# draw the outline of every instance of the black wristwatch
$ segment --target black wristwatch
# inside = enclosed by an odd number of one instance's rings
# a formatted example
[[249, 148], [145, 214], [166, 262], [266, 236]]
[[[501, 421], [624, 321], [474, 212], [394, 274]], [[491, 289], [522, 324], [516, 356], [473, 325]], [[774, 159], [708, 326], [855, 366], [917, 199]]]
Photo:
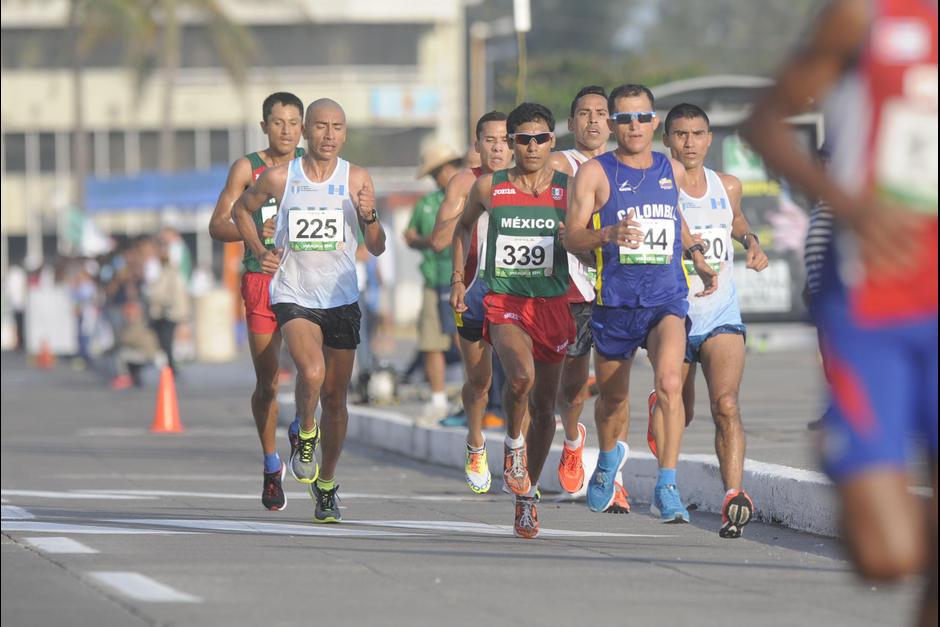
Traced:
[[688, 259], [692, 259], [693, 253], [697, 251], [704, 255], [705, 251], [704, 246], [700, 243], [697, 242], [687, 248], [686, 252]]
[[749, 249], [751, 245], [750, 240], [753, 238], [759, 245], [760, 241], [756, 234], [752, 232], [747, 232], [742, 238], [742, 244], [745, 250]]
[[370, 225], [376, 222], [378, 218], [377, 213], [375, 209], [373, 209], [372, 212], [371, 219], [367, 220], [363, 218], [363, 223], [367, 225]]

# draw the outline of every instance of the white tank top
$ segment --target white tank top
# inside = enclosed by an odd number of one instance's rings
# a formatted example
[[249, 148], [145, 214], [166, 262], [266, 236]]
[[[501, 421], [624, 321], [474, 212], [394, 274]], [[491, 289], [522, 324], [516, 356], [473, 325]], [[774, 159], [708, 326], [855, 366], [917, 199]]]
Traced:
[[270, 286], [271, 304], [291, 303], [314, 309], [329, 309], [357, 302], [359, 295], [355, 258], [358, 242], [356, 234], [358, 226], [357, 213], [350, 196], [349, 183], [350, 163], [340, 158], [331, 177], [322, 183], [311, 182], [303, 170], [302, 157], [290, 161], [286, 187], [278, 210], [274, 240], [277, 248], [283, 249], [281, 266], [272, 279]]
[[[569, 274], [573, 285], [584, 302], [591, 302], [595, 299], [594, 270], [585, 265], [576, 257], [569, 253], [568, 258]], [[561, 152], [572, 168], [572, 176], [576, 175], [581, 165], [591, 159], [575, 149], [569, 149]], [[569, 296], [573, 295], [570, 290]]]
[[705, 334], [721, 325], [741, 323], [733, 277], [734, 250], [731, 237], [733, 217], [731, 203], [720, 177], [715, 171], [705, 168], [707, 188], [704, 196], [695, 198], [680, 190], [680, 208], [691, 232], [702, 236], [706, 260], [718, 273], [718, 290], [705, 298], [694, 296], [704, 289], [702, 281], [696, 273], [690, 261], [684, 261], [690, 284], [689, 295], [689, 317], [692, 323], [691, 336]]

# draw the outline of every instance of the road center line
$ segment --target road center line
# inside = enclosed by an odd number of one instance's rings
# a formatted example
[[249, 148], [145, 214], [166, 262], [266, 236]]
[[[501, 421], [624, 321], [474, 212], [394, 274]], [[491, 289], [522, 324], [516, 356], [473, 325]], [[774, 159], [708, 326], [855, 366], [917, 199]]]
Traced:
[[128, 571], [92, 571], [87, 574], [97, 582], [116, 591], [121, 594], [132, 599], [147, 602], [181, 602], [198, 603], [202, 600], [197, 597], [177, 590], [139, 573]]
[[31, 545], [44, 552], [52, 554], [97, 554], [99, 551], [70, 538], [52, 536], [54, 537], [27, 537], [23, 539]]

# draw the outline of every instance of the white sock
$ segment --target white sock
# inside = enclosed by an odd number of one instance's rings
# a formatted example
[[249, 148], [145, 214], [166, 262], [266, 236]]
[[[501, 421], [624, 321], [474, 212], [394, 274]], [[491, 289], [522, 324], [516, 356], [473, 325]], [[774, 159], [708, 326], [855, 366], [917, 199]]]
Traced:
[[484, 451], [485, 449], [485, 443], [484, 441], [484, 445], [480, 447], [474, 447], [468, 443], [467, 444], [467, 450], [472, 453], [479, 453]]
[[582, 441], [582, 437], [579, 430], [578, 438], [575, 440], [570, 440], [565, 438], [564, 442], [566, 447], [572, 450], [575, 450], [581, 446]]
[[[615, 481], [621, 485], [624, 485], [622, 473], [622, 469], [618, 469], [616, 474]], [[625, 463], [628, 458], [630, 449], [628, 444], [626, 442], [622, 442], [625, 448], [625, 455], [624, 457]]]
[[447, 404], [447, 397], [446, 392], [432, 392], [430, 402], [431, 405], [437, 407], [445, 407]]
[[516, 449], [520, 448], [525, 445], [525, 440], [522, 434], [516, 439], [511, 438], [507, 432], [504, 442], [507, 447], [511, 449]]
[[538, 484], [532, 484], [529, 491], [524, 495], [528, 498], [533, 498], [533, 500], [538, 489]]

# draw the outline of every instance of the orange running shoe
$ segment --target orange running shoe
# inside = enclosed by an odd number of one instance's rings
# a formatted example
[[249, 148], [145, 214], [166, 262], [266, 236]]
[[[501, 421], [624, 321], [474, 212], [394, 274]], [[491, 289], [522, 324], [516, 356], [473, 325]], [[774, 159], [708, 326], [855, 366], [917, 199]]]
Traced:
[[754, 505], [748, 494], [742, 488], [730, 492], [726, 495], [722, 507], [722, 525], [719, 531], [719, 536], [723, 538], [740, 538], [744, 527], [754, 516]]
[[522, 496], [515, 496], [515, 509], [514, 534], [518, 537], [528, 539], [533, 539], [537, 537], [540, 531], [539, 527], [536, 503], [534, 498]]
[[561, 487], [570, 494], [576, 493], [583, 487], [585, 474], [582, 460], [586, 437], [586, 430], [584, 425], [578, 422], [578, 431], [581, 441], [580, 446], [576, 449], [570, 449], [567, 444], [564, 444], [559, 463], [558, 470], [558, 477]]
[[504, 483], [514, 495], [525, 495], [531, 488], [531, 483], [527, 468], [527, 458], [526, 447], [523, 443], [522, 447], [512, 449], [504, 445]]
[[501, 429], [505, 427], [505, 420], [494, 413], [490, 412], [486, 412], [483, 417], [481, 425], [483, 429]]
[[647, 440], [650, 450], [654, 456], [658, 459], [658, 455], [655, 440], [652, 429], [653, 411], [657, 402], [657, 395], [655, 389], [650, 392], [648, 399], [648, 425]]
[[610, 506], [603, 513], [626, 514], [630, 513], [630, 506], [628, 500], [628, 493], [625, 488], [621, 483], [615, 481], [614, 494], [614, 499]]

